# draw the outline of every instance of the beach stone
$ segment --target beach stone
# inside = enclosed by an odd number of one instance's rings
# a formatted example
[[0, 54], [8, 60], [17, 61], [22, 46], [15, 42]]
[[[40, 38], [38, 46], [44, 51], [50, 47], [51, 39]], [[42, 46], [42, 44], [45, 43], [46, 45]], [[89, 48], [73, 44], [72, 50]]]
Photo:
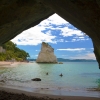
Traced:
[[63, 62], [59, 62], [59, 64], [63, 64]]
[[35, 78], [30, 80], [34, 81], [41, 81], [41, 79], [39, 78]]
[[41, 50], [36, 61], [38, 63], [57, 63], [57, 59], [55, 55], [54, 54], [54, 50], [48, 43], [42, 42]]

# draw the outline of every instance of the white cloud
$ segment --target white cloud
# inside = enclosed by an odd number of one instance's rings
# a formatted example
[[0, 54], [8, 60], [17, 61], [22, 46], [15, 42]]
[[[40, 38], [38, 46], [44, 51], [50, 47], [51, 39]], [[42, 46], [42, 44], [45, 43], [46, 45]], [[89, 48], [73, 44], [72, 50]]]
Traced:
[[82, 41], [84, 41], [88, 39], [80, 38], [82, 39], [78, 38], [80, 39], [72, 39], [70, 42]]
[[56, 14], [54, 14], [51, 16], [46, 20], [42, 21], [43, 22], [39, 24], [42, 26], [47, 26], [45, 27], [52, 25], [52, 24], [59, 25], [67, 24], [68, 22], [58, 15]]
[[60, 39], [58, 40], [56, 41], [58, 42], [64, 42], [64, 39]]
[[64, 36], [62, 37], [74, 36], [74, 35], [79, 36], [83, 36], [83, 32], [81, 32], [81, 31], [77, 29], [78, 30], [74, 29], [71, 29], [67, 27], [65, 27], [61, 30], [61, 34], [60, 35]]
[[[58, 34], [64, 37], [74, 36], [79, 37], [76, 41], [79, 41], [84, 40], [83, 34], [80, 30], [76, 29], [77, 28], [72, 29], [68, 27], [70, 24], [62, 18], [56, 14], [54, 14], [47, 19], [43, 21], [38, 25], [23, 32], [19, 35], [14, 38], [15, 39], [10, 40], [18, 45], [37, 45], [41, 43], [42, 42], [54, 43], [56, 44], [58, 42], [64, 42], [64, 39], [60, 39], [56, 36], [58, 35], [53, 35], [52, 30], [58, 30], [62, 33]], [[71, 40], [73, 41], [67, 41], [70, 42], [75, 42], [75, 40]], [[56, 27], [52, 26], [54, 25], [58, 27]], [[60, 26], [65, 25], [62, 27]], [[45, 33], [43, 32], [46, 31]]]
[[90, 48], [93, 50], [94, 50], [94, 48]]
[[73, 42], [77, 41], [77, 39], [72, 39], [72, 43]]
[[41, 27], [37, 26], [35, 26], [35, 27], [25, 31], [24, 32], [13, 39], [11, 40], [18, 45], [37, 45], [41, 43], [42, 41], [46, 42], [55, 43], [57, 42], [54, 40], [56, 37], [57, 36], [54, 36], [49, 33], [50, 34], [45, 34], [42, 32], [41, 31]]
[[96, 58], [94, 54], [95, 53], [88, 53], [84, 55], [79, 55], [72, 57], [69, 58], [71, 59], [94, 59], [95, 61]]
[[63, 51], [81, 51], [86, 49], [84, 48], [67, 48], [65, 49], [58, 49], [56, 50]]
[[83, 39], [86, 37], [77, 37]]
[[67, 57], [69, 55], [60, 55], [63, 57]]
[[47, 30], [47, 28], [51, 29], [55, 29], [52, 27], [52, 24], [59, 25], [65, 24], [69, 22], [66, 21], [56, 14], [55, 14], [51, 16], [47, 19], [43, 21], [38, 25], [23, 32], [21, 34], [17, 36], [13, 39], [11, 41], [17, 44], [18, 45], [37, 45], [41, 43], [42, 42], [47, 42], [52, 43], [63, 42], [63, 39], [58, 40], [55, 38], [58, 38], [54, 35], [52, 35], [50, 30], [46, 32], [46, 34], [42, 31]]
[[39, 50], [34, 50], [37, 51], [41, 51]]
[[67, 41], [64, 42], [71, 42], [69, 41], [65, 40]]
[[89, 38], [81, 37], [74, 37], [69, 41], [64, 41], [67, 42], [71, 42], [84, 41], [89, 40]]

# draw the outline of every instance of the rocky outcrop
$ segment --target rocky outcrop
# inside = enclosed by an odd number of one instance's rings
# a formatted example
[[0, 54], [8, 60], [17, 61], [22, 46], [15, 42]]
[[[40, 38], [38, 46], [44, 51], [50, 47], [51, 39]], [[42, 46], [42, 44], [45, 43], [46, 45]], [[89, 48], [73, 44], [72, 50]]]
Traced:
[[63, 64], [63, 62], [59, 62], [58, 64]]
[[4, 49], [2, 48], [4, 47], [0, 46], [0, 53], [5, 53], [7, 51]]
[[94, 52], [97, 60], [100, 66], [100, 63], [100, 25], [100, 0], [1, 0], [0, 3], [0, 44], [6, 42], [22, 32], [23, 31], [38, 24], [39, 23], [43, 20], [47, 18], [55, 12], [65, 19], [66, 20], [84, 32], [92, 39], [94, 47]]
[[55, 55], [54, 54], [54, 50], [48, 43], [42, 42], [41, 50], [36, 61], [38, 63], [57, 63], [57, 59]]

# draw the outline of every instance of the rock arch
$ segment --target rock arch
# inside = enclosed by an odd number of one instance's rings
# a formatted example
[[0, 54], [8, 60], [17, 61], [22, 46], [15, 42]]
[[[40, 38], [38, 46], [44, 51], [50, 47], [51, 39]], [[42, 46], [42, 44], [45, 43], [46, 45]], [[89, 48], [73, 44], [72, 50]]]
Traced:
[[47, 18], [51, 15], [56, 12], [58, 14], [66, 20], [68, 21], [76, 27], [86, 33], [92, 40], [94, 47], [94, 52], [97, 60], [99, 64], [99, 69], [100, 67], [100, 0], [62, 0], [1, 0], [0, 3], [0, 44], [1, 44], [13, 38], [17, 35], [21, 33], [23, 31], [38, 24], [39, 23], [43, 20]]

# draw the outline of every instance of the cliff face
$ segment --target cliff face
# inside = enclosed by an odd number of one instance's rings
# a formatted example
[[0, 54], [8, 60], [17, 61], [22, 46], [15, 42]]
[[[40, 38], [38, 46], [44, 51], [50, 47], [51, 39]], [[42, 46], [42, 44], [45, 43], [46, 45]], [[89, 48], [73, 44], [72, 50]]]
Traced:
[[57, 59], [55, 55], [54, 54], [54, 50], [48, 43], [42, 42], [41, 50], [36, 61], [38, 63], [57, 63]]
[[16, 36], [25, 30], [30, 28], [40, 23], [40, 22], [48, 17], [54, 13], [52, 9], [44, 5], [39, 1], [41, 0], [0, 0], [0, 44], [4, 43], [8, 41]]
[[5, 53], [7, 51], [4, 49], [2, 48], [4, 47], [0, 46], [0, 53]]
[[85, 33], [92, 39], [93, 44], [94, 48], [94, 52], [100, 67], [100, 0], [0, 0], [0, 44], [4, 43], [13, 38], [19, 34], [23, 31], [34, 26], [38, 24], [43, 20], [47, 18], [54, 13], [56, 13], [58, 14], [66, 20]]

